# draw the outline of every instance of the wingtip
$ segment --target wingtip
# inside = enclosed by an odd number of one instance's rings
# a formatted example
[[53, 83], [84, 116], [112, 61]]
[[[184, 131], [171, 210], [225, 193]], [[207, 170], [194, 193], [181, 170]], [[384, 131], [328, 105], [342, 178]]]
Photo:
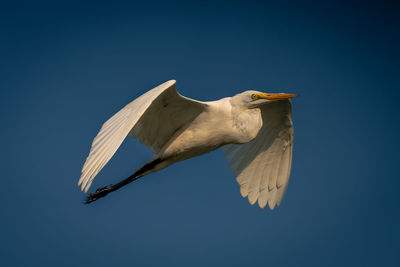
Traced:
[[81, 178], [78, 182], [77, 186], [79, 187], [81, 192], [83, 192], [85, 188], [83, 182], [83, 181]]
[[256, 199], [254, 199], [248, 198], [249, 203], [252, 205], [254, 205], [256, 201]]
[[82, 184], [83, 180], [83, 176], [81, 175], [80, 179], [78, 181], [77, 185], [80, 186]]
[[258, 203], [258, 204], [261, 209], [264, 209], [266, 205], [266, 202], [265, 204], [260, 202], [259, 200]]
[[77, 185], [80, 189], [81, 193], [83, 191], [84, 187], [83, 188], [83, 183], [81, 182], [83, 182], [82, 178], [78, 181]]
[[165, 84], [170, 86], [176, 83], [176, 80], [172, 79], [173, 80], [167, 80], [169, 81], [165, 82]]
[[84, 193], [88, 193], [87, 192], [90, 186], [86, 186], [83, 190], [82, 188], [82, 192], [84, 189]]
[[248, 194], [247, 189], [241, 186], [240, 189], [240, 193], [243, 198], [247, 197]]
[[259, 197], [260, 193], [257, 189], [256, 191], [253, 191], [248, 194], [248, 200], [251, 205], [255, 204], [255, 203]]

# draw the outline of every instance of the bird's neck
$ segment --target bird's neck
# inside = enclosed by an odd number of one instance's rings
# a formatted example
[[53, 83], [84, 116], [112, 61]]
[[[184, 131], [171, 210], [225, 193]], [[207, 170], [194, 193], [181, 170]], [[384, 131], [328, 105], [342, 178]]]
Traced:
[[239, 134], [239, 138], [238, 143], [246, 143], [250, 141], [256, 137], [259, 131], [262, 127], [262, 123], [261, 110], [258, 108], [250, 109], [232, 106], [232, 113], [233, 127], [237, 130]]

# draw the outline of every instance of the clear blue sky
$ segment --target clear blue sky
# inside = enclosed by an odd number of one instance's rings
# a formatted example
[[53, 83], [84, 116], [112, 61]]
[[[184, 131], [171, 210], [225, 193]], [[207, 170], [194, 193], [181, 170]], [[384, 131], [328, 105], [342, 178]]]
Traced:
[[[399, 5], [390, 2], [286, 1], [198, 1], [129, 3], [69, 1], [29, 2], [1, 3], [0, 14], [0, 107], [2, 119], [0, 257], [0, 266], [399, 266], [400, 237], [398, 156], [400, 149], [398, 141], [399, 59]], [[273, 212], [253, 206], [240, 196], [239, 188], [221, 150], [182, 162], [140, 180], [92, 205], [83, 205], [84, 196], [76, 185], [92, 140], [103, 123], [123, 106], [147, 90], [169, 79], [176, 79], [178, 89], [183, 95], [200, 100], [214, 100], [250, 89], [269, 92], [297, 93], [301, 96], [293, 101], [295, 140], [292, 176], [282, 206]], [[128, 139], [96, 179], [92, 189], [120, 181], [152, 157], [150, 150], [133, 139]]]

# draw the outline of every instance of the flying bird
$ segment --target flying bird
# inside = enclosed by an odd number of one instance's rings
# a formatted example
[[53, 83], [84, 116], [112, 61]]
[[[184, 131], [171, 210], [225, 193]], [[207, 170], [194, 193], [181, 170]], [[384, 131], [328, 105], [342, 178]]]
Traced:
[[274, 93], [263, 93], [256, 91], [246, 91], [232, 97], [228, 97], [215, 101], [203, 102], [184, 97], [177, 92], [175, 85], [176, 80], [170, 80], [145, 93], [127, 105], [105, 122], [93, 141], [89, 155], [84, 164], [78, 184], [83, 192], [87, 192], [96, 176], [115, 153], [128, 134], [154, 150], [154, 157], [132, 175], [121, 182], [100, 188], [86, 198], [86, 203], [91, 203], [143, 176], [160, 170], [180, 161], [207, 153], [221, 147], [240, 186], [240, 192], [243, 197], [248, 197], [248, 201], [253, 205], [258, 199], [258, 205], [263, 209], [267, 204], [272, 211], [276, 205], [280, 205], [288, 184], [291, 166], [293, 145], [293, 129], [291, 115], [291, 105], [290, 98], [296, 97], [296, 94]]

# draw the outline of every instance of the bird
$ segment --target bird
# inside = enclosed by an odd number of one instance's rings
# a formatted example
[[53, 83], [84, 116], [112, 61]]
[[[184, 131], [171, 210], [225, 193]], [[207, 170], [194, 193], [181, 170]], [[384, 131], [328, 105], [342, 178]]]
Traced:
[[139, 178], [167, 167], [175, 163], [221, 148], [225, 154], [227, 161], [239, 184], [242, 197], [247, 197], [251, 206], [257, 201], [260, 208], [264, 208], [267, 204], [271, 210], [280, 205], [288, 184], [291, 168], [293, 145], [293, 131], [291, 99], [297, 96], [296, 94], [278, 93], [266, 93], [250, 90], [214, 101], [204, 102], [185, 97], [178, 93], [175, 80], [169, 80], [143, 94], [128, 104], [104, 123], [92, 143], [90, 151], [83, 166], [78, 184], [83, 192], [87, 192], [96, 176], [111, 158], [128, 135], [136, 139], [153, 150], [153, 158], [127, 178], [118, 183], [100, 188], [86, 197], [85, 203], [91, 203], [126, 185]]

